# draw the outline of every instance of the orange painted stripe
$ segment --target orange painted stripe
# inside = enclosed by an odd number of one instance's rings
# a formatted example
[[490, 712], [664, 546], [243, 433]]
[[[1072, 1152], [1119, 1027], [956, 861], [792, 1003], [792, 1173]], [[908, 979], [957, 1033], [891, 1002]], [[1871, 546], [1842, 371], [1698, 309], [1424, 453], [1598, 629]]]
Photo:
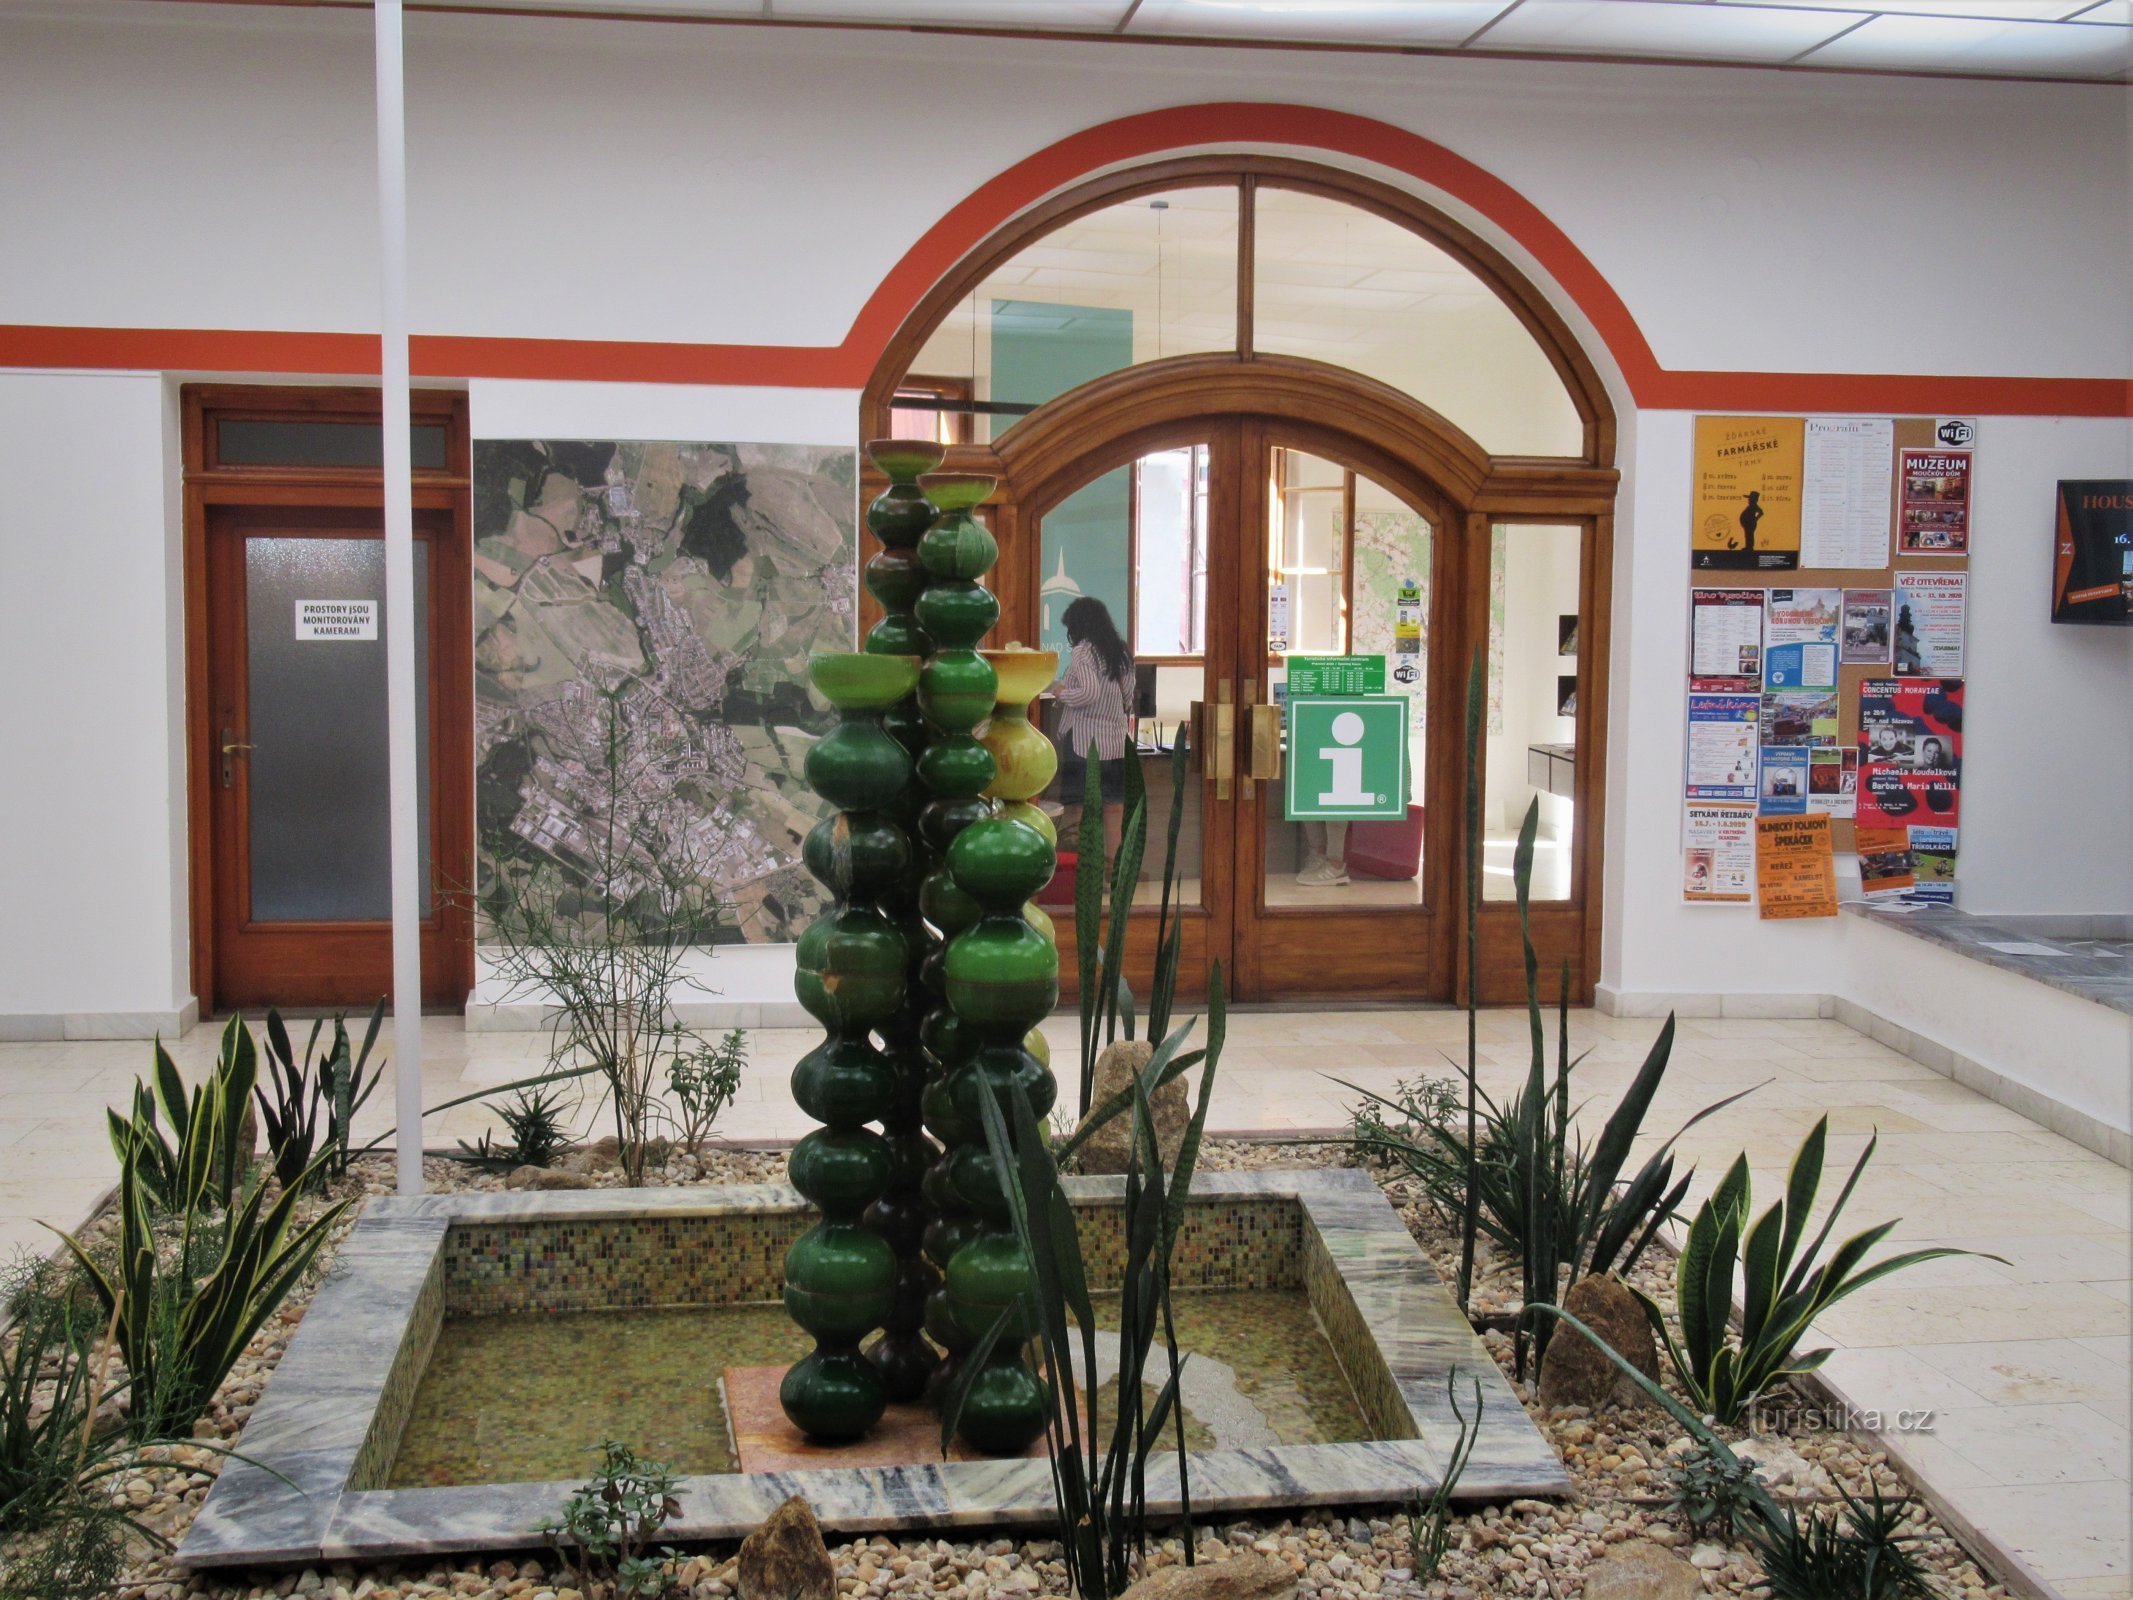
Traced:
[[[1319, 107], [1225, 101], [1138, 113], [1073, 134], [1007, 168], [959, 202], [916, 241], [875, 289], [838, 346], [729, 345], [417, 335], [410, 342], [415, 376], [845, 388], [863, 388], [889, 340], [928, 290], [997, 228], [1021, 211], [1099, 168], [1201, 146], [1239, 144], [1337, 152], [1389, 168], [1459, 200], [1497, 225], [1535, 259], [1596, 330], [1621, 371], [1637, 406], [1653, 409], [2133, 417], [2133, 381], [2113, 379], [1829, 373], [1675, 371], [1661, 367], [1627, 305], [1573, 241], [1523, 195], [1479, 165], [1428, 139], [1370, 118]], [[376, 339], [361, 334], [0, 325], [0, 365], [349, 375], [378, 371]]]

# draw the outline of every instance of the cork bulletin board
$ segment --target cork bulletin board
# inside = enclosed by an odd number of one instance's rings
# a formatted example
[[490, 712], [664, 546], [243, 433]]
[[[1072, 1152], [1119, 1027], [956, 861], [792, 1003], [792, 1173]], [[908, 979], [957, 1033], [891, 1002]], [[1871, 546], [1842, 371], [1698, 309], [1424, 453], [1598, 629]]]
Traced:
[[[1923, 648], [1896, 588], [1897, 574], [1966, 574], [1973, 529], [1975, 423], [1958, 417], [1697, 417], [1691, 537], [1690, 757], [1685, 780], [1685, 845], [1696, 844], [1699, 804], [1709, 846], [1710, 812], [1740, 805], [1739, 794], [1707, 780], [1740, 777], [1698, 762], [1699, 736], [1698, 716], [1740, 715], [1754, 693], [1755, 729], [1734, 728], [1729, 737], [1757, 744], [1757, 808], [1760, 814], [1797, 814], [1802, 806], [1770, 801], [1764, 785], [1788, 782], [1797, 755], [1773, 754], [1772, 745], [1797, 740], [1839, 752], [1859, 752], [1862, 684], [1892, 678], [1939, 690], [1939, 680], [1961, 678], [1966, 583], [1913, 586], [1919, 627], [1931, 601], [1939, 629]], [[1840, 603], [1836, 629], [1833, 742], [1821, 659], [1791, 647], [1769, 642], [1786, 636], [1773, 619], [1812, 615], [1802, 591], [1888, 591], [1887, 640], [1873, 661], [1873, 607], [1850, 614]], [[1690, 901], [1746, 903], [1752, 897], [1737, 880], [1700, 894], [1693, 849], [1683, 891]], [[1805, 807], [1830, 813], [1834, 849], [1855, 850], [1856, 820], [1819, 799]], [[1740, 597], [1713, 611], [1709, 591], [1756, 591], [1761, 603]], [[1766, 618], [1763, 647], [1751, 661], [1752, 615]], [[1944, 800], [1954, 794], [1960, 762], [1940, 781]], [[1866, 801], [1866, 773], [1855, 773], [1856, 801]], [[1911, 821], [1929, 825], [1939, 819], [1921, 807]], [[1770, 699], [1791, 671], [1793, 693]], [[1903, 647], [1909, 670], [1899, 673], [1894, 655]], [[1707, 646], [1721, 635], [1731, 641], [1719, 652]]]

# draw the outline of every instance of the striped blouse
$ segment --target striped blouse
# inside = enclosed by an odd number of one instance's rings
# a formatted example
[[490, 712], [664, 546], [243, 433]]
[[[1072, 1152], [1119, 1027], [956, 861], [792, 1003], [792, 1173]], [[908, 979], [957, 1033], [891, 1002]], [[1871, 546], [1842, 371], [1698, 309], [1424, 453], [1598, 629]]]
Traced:
[[1099, 654], [1087, 641], [1073, 645], [1068, 668], [1055, 693], [1061, 707], [1058, 735], [1075, 754], [1086, 757], [1092, 752], [1102, 760], [1122, 759], [1128, 731], [1128, 713], [1135, 687], [1135, 675], [1131, 664], [1117, 677], [1106, 677]]

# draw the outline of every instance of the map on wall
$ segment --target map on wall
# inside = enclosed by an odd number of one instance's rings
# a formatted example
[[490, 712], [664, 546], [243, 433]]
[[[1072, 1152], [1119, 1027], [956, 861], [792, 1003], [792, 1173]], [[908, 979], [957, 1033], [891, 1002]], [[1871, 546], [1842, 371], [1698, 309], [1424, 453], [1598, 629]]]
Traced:
[[[801, 839], [824, 811], [801, 775], [805, 751], [832, 723], [806, 689], [805, 661], [811, 649], [852, 647], [856, 582], [855, 461], [849, 450], [793, 445], [509, 440], [474, 442], [477, 819], [484, 882], [550, 861], [569, 871], [584, 861], [611, 794], [635, 837], [665, 842], [675, 858], [700, 864], [721, 907], [714, 942], [790, 942], [818, 912], [825, 894], [800, 863]], [[610, 727], [619, 750], [608, 763]]]

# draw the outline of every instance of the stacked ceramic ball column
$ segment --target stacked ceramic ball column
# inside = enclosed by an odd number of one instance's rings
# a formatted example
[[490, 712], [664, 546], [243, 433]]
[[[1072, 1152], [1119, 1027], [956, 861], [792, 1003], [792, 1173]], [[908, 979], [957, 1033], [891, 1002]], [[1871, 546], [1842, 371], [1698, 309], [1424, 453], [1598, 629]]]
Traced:
[[[880, 904], [906, 938], [908, 961], [905, 995], [894, 1016], [876, 1030], [896, 1078], [892, 1102], [881, 1123], [892, 1161], [889, 1185], [864, 1218], [894, 1249], [898, 1264], [895, 1296], [881, 1333], [866, 1349], [893, 1404], [914, 1401], [923, 1395], [942, 1358], [922, 1330], [926, 1301], [940, 1277], [921, 1244], [929, 1212], [921, 1183], [941, 1152], [923, 1130], [920, 1100], [931, 1068], [920, 1037], [925, 1015], [936, 1001], [920, 980], [923, 961], [935, 941], [917, 904], [919, 881], [930, 864], [916, 825], [928, 795], [915, 770], [889, 812], [913, 842], [913, 866]], [[929, 580], [916, 546], [938, 515], [916, 480], [939, 464], [944, 451], [931, 441], [883, 440], [868, 444], [868, 456], [890, 481], [866, 511], [868, 527], [882, 547], [867, 563], [864, 581], [884, 611], [863, 645], [869, 653], [923, 657], [932, 648], [913, 611]], [[916, 762], [930, 739], [913, 681], [913, 692], [884, 715], [885, 728]]]
[[[998, 548], [973, 511], [991, 490], [994, 479], [976, 473], [928, 473], [920, 481], [941, 515], [919, 542], [918, 553], [930, 581], [915, 605], [916, 617], [933, 646], [920, 681], [919, 700], [933, 737], [918, 761], [918, 776], [932, 797], [920, 814], [919, 833], [931, 866], [920, 887], [920, 908], [934, 934], [921, 973], [932, 1003], [920, 1033], [932, 1067], [922, 1102], [926, 1128], [950, 1148], [983, 1132], [957, 1115], [947, 1096], [947, 1084], [969, 1056], [976, 1041], [947, 1003], [944, 961], [947, 943], [974, 923], [982, 910], [956, 883], [946, 866], [947, 853], [962, 831], [992, 815], [993, 803], [984, 796], [994, 777], [993, 756], [972, 732], [992, 711], [997, 684], [993, 669], [974, 647], [997, 620], [999, 602], [975, 580], [991, 570]], [[926, 1176], [923, 1191], [929, 1213], [923, 1244], [929, 1261], [943, 1271], [977, 1224], [949, 1187], [944, 1157]], [[944, 1291], [936, 1287], [927, 1301], [924, 1326], [949, 1357], [935, 1377], [936, 1387], [954, 1378], [960, 1357], [973, 1341], [949, 1315]]]
[[838, 725], [810, 749], [805, 764], [809, 785], [838, 809], [807, 838], [805, 859], [836, 900], [803, 934], [796, 950], [796, 994], [829, 1035], [795, 1067], [790, 1084], [799, 1107], [824, 1126], [800, 1140], [790, 1159], [790, 1180], [820, 1211], [822, 1220], [787, 1252], [784, 1298], [789, 1314], [817, 1343], [784, 1377], [779, 1396], [788, 1419], [807, 1436], [826, 1441], [857, 1439], [877, 1422], [889, 1398], [880, 1372], [860, 1353], [860, 1340], [884, 1323], [894, 1304], [899, 1262], [890, 1243], [861, 1220], [891, 1182], [893, 1159], [889, 1143], [866, 1125], [892, 1110], [896, 1070], [871, 1038], [874, 1030], [892, 1022], [904, 1002], [910, 957], [906, 935], [880, 907], [884, 898], [893, 903], [914, 867], [911, 837], [883, 809], [897, 804], [910, 782], [913, 758], [883, 727], [883, 714], [906, 698], [919, 678], [920, 661], [908, 654], [843, 653], [812, 656], [810, 679], [841, 715]]
[[[1017, 1089], [1041, 1125], [1057, 1096], [1039, 1026], [1058, 998], [1058, 957], [1049, 919], [1029, 901], [1053, 877], [1055, 830], [1031, 802], [1056, 772], [1057, 754], [1024, 712], [1057, 673], [1053, 652], [988, 651], [998, 676], [997, 708], [985, 734], [997, 764], [991, 792], [1000, 811], [963, 829], [948, 849], [947, 866], [957, 888], [981, 908], [982, 914], [948, 943], [944, 964], [948, 1002], [973, 1043], [946, 1088], [958, 1124], [982, 1128], [984, 1098], [995, 1098], [1013, 1138]], [[944, 1291], [949, 1317], [967, 1340], [980, 1337], [1034, 1280], [1012, 1223], [1007, 1182], [981, 1133], [952, 1147], [944, 1164], [949, 1191], [977, 1218], [977, 1227], [947, 1263]], [[1044, 1385], [1024, 1359], [1024, 1343], [1036, 1330], [1025, 1323], [1004, 1336], [966, 1392], [960, 1435], [976, 1448], [997, 1453], [1018, 1453], [1042, 1434], [1048, 1402]]]

